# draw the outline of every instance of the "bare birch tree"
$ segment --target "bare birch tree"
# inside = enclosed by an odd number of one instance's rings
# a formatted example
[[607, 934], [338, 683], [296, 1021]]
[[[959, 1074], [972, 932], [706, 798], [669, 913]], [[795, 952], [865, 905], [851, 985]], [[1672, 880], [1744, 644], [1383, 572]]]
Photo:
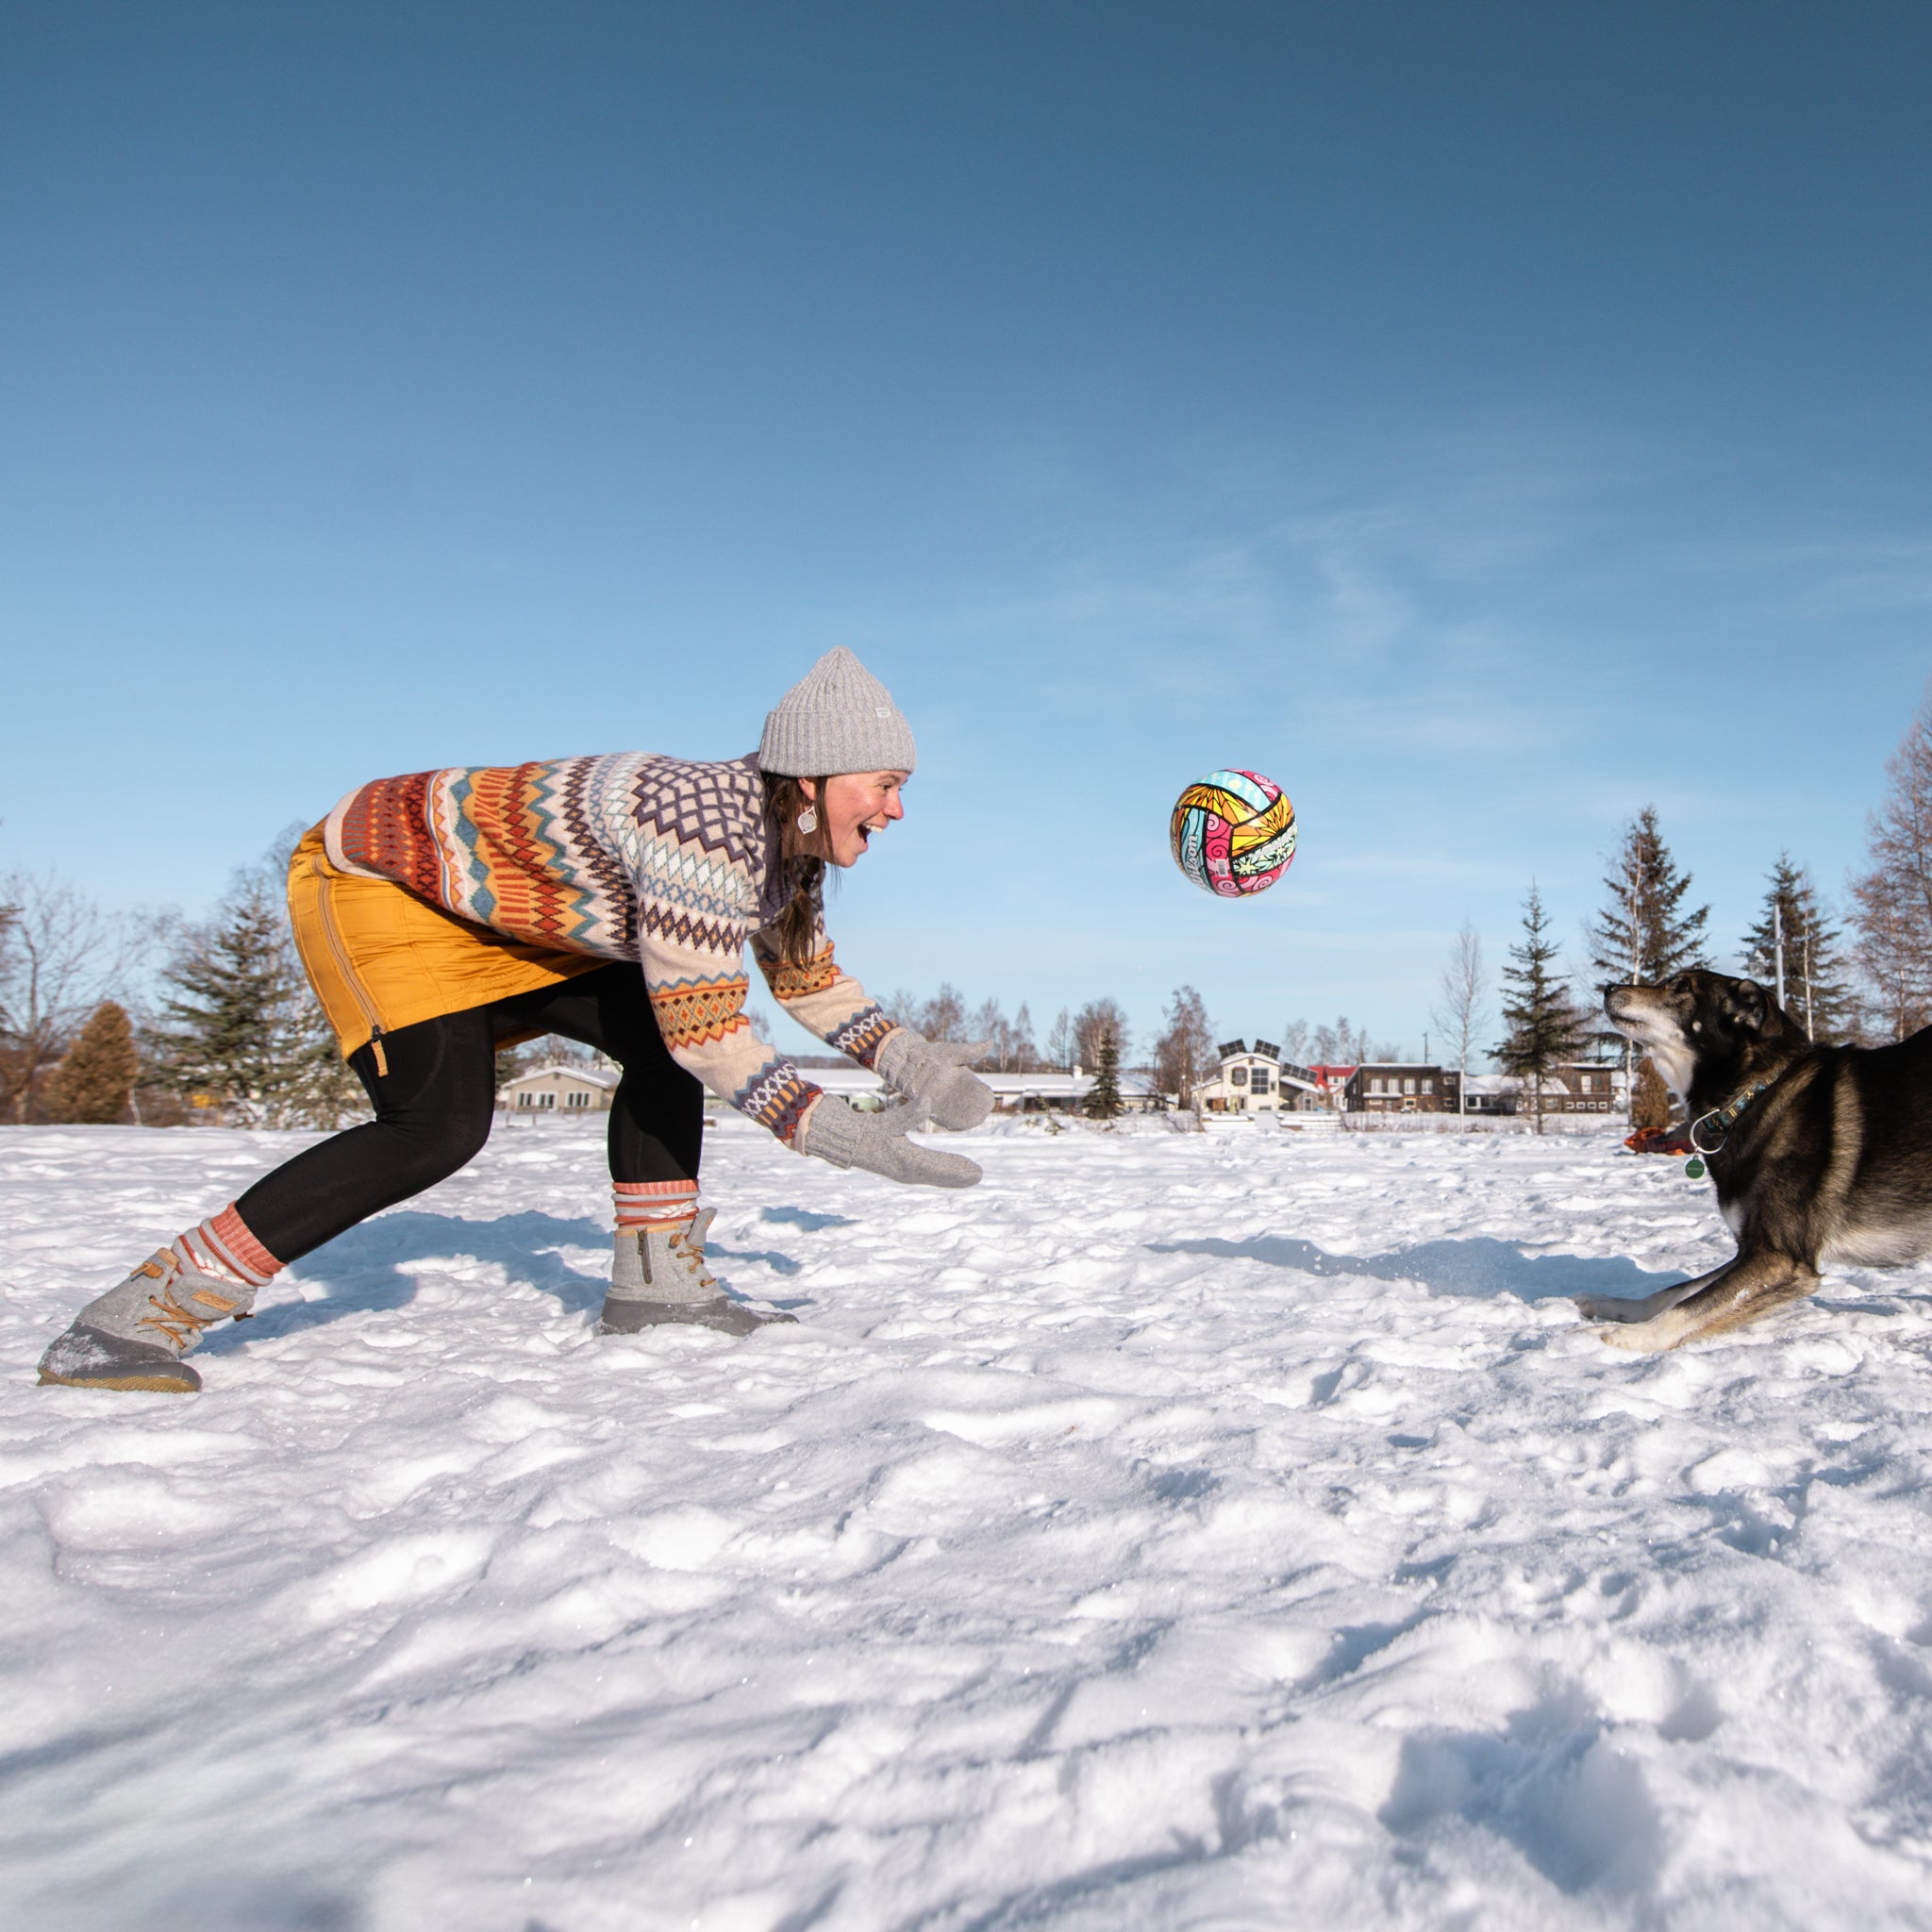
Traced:
[[1045, 1045], [1045, 1058], [1053, 1070], [1071, 1073], [1076, 1048], [1071, 1017], [1067, 1008], [1061, 1008], [1048, 1034]]
[[1013, 1070], [1021, 1072], [1035, 1071], [1039, 1059], [1039, 1050], [1034, 1038], [1029, 1006], [1023, 1000], [1011, 1024], [1011, 1049]]
[[1214, 1047], [1209, 1022], [1200, 996], [1191, 985], [1177, 988], [1165, 1014], [1167, 1026], [1154, 1047], [1154, 1076], [1158, 1091], [1176, 1093], [1178, 1107], [1191, 1109], [1195, 1104], [1195, 1089], [1214, 1061]]
[[1473, 1043], [1485, 1020], [1489, 977], [1480, 937], [1473, 923], [1465, 922], [1454, 941], [1440, 978], [1440, 1003], [1430, 1010], [1432, 1023], [1441, 1029], [1455, 1054], [1458, 1072], [1458, 1113], [1466, 1113], [1466, 1080]]
[[1124, 1010], [1112, 998], [1104, 998], [1087, 1003], [1072, 1022], [1078, 1062], [1090, 1070], [1099, 1068], [1102, 1043], [1111, 1039], [1118, 1057], [1124, 1059], [1128, 1047], [1129, 1030]]
[[1932, 1022], [1932, 687], [1886, 771], [1890, 784], [1884, 804], [1868, 824], [1868, 870], [1851, 880], [1852, 923], [1858, 936], [1855, 955], [1875, 998], [1875, 1018], [1889, 1037], [1898, 1041]]
[[963, 1040], [966, 1012], [964, 998], [950, 982], [942, 982], [935, 994], [920, 1009], [918, 1030], [929, 1041], [949, 1042]]
[[17, 868], [0, 879], [0, 903], [8, 914], [0, 929], [0, 1035], [5, 1043], [7, 1099], [17, 1123], [32, 1119], [42, 1079], [58, 1061], [78, 1027], [132, 971], [142, 950], [142, 932], [133, 923], [112, 918], [58, 874]]

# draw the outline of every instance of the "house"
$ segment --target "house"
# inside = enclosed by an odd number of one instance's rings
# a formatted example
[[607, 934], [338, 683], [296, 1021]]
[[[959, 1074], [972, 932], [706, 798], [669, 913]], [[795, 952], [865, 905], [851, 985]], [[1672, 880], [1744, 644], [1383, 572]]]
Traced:
[[[1082, 1113], [1095, 1076], [1076, 1067], [1071, 1073], [1048, 1072], [1022, 1074], [981, 1071], [978, 1076], [992, 1090], [997, 1111]], [[1115, 1076], [1124, 1113], [1142, 1113], [1154, 1110], [1158, 1105], [1174, 1106], [1174, 1094], [1158, 1095], [1151, 1075], [1121, 1070]]]
[[1241, 1039], [1222, 1043], [1218, 1048], [1219, 1067], [1214, 1077], [1202, 1081], [1196, 1089], [1196, 1105], [1212, 1112], [1314, 1111], [1323, 1105], [1312, 1071], [1305, 1067], [1281, 1061], [1276, 1044], [1257, 1038], [1251, 1047]]
[[[993, 1092], [995, 1110], [1004, 1113], [1031, 1112], [1081, 1113], [1095, 1077], [1077, 1066], [1069, 1071], [1001, 1072], [979, 1069], [976, 1074]], [[806, 1069], [806, 1077], [827, 1091], [865, 1109], [884, 1103], [891, 1097], [877, 1075], [860, 1066]], [[1174, 1105], [1174, 1095], [1158, 1096], [1153, 1080], [1145, 1074], [1121, 1070], [1115, 1078], [1124, 1113], [1151, 1112], [1158, 1104]]]
[[1520, 1110], [1522, 1084], [1514, 1075], [1471, 1074], [1463, 1081], [1463, 1110], [1468, 1116], [1497, 1117], [1512, 1117]]
[[608, 1111], [621, 1075], [615, 1069], [551, 1064], [532, 1070], [504, 1083], [497, 1092], [496, 1106], [514, 1116]]
[[1353, 1113], [1436, 1113], [1458, 1111], [1460, 1076], [1457, 1071], [1418, 1063], [1362, 1063], [1353, 1072], [1344, 1088], [1343, 1103], [1346, 1110]]
[[[1574, 1063], [1557, 1067], [1543, 1077], [1542, 1106], [1545, 1116], [1567, 1114], [1609, 1114], [1622, 1110], [1627, 1096], [1623, 1068], [1608, 1063]], [[1465, 1084], [1466, 1110], [1470, 1115], [1497, 1116], [1528, 1115], [1534, 1111], [1534, 1096], [1528, 1080], [1511, 1075], [1471, 1075]]]
[[[1609, 1113], [1617, 1108], [1623, 1079], [1622, 1068], [1607, 1063], [1579, 1062], [1560, 1065], [1543, 1077], [1542, 1105], [1544, 1113]], [[1526, 1108], [1532, 1104], [1526, 1091], [1522, 1105]]]
[[1304, 1070], [1312, 1083], [1321, 1105], [1337, 1109], [1341, 1108], [1347, 1084], [1357, 1070], [1356, 1064], [1316, 1063]]

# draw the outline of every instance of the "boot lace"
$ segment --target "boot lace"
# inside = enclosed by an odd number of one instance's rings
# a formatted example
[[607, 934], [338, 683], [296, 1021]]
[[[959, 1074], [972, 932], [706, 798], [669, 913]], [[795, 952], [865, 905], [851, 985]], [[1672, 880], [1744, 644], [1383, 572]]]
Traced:
[[203, 1330], [223, 1318], [219, 1313], [201, 1314], [186, 1307], [175, 1298], [173, 1291], [179, 1272], [164, 1279], [159, 1291], [148, 1297], [149, 1313], [137, 1318], [136, 1326], [157, 1329], [162, 1333], [177, 1353], [186, 1353]]
[[717, 1287], [716, 1279], [707, 1272], [702, 1245], [688, 1240], [683, 1231], [670, 1237], [668, 1245], [672, 1253], [689, 1261], [698, 1276], [698, 1286], [705, 1288]]
[[187, 1308], [175, 1299], [171, 1291], [163, 1291], [160, 1295], [149, 1297], [149, 1306], [155, 1312], [139, 1318], [135, 1325], [154, 1328], [162, 1332], [177, 1352], [186, 1352], [201, 1331], [221, 1318], [212, 1314], [202, 1316]]

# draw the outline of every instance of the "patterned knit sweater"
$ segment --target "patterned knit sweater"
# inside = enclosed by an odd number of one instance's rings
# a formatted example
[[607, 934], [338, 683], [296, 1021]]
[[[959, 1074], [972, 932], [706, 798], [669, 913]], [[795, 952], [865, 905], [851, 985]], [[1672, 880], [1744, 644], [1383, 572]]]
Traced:
[[837, 968], [820, 913], [808, 964], [784, 964], [765, 929], [782, 912], [791, 893], [755, 756], [719, 763], [631, 753], [533, 762], [507, 768], [454, 768], [370, 782], [342, 799], [325, 824], [329, 859], [348, 873], [393, 881], [456, 916], [546, 948], [638, 962], [662, 1038], [677, 1062], [734, 1106], [789, 1142], [820, 1090], [754, 1033], [743, 1013], [748, 985], [742, 959], [747, 941], [774, 995], [792, 1017], [841, 1052], [869, 1066], [893, 1025], [858, 983]]

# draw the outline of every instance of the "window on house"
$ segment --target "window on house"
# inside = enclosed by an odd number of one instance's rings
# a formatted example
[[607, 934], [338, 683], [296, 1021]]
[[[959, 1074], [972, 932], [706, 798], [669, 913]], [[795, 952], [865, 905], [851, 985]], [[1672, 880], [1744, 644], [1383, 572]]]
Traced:
[[1248, 1070], [1244, 1067], [1236, 1067], [1229, 1070], [1228, 1077], [1231, 1084], [1237, 1086], [1245, 1086], [1248, 1081]]
[[1425, 1094], [1434, 1094], [1436, 1091], [1436, 1083], [1433, 1077], [1424, 1077], [1421, 1084], [1421, 1091]]
[[1402, 1085], [1402, 1091], [1407, 1095], [1413, 1095], [1417, 1091], [1415, 1078], [1412, 1076], [1403, 1078]]
[[572, 1091], [565, 1095], [565, 1105], [567, 1108], [580, 1109], [588, 1107], [590, 1096], [584, 1091]]
[[515, 1098], [515, 1105], [519, 1108], [528, 1108], [532, 1102], [532, 1095], [526, 1091], [518, 1092]]
[[1270, 1091], [1270, 1076], [1265, 1069], [1256, 1068], [1253, 1073], [1252, 1087], [1253, 1091], [1265, 1093]]

